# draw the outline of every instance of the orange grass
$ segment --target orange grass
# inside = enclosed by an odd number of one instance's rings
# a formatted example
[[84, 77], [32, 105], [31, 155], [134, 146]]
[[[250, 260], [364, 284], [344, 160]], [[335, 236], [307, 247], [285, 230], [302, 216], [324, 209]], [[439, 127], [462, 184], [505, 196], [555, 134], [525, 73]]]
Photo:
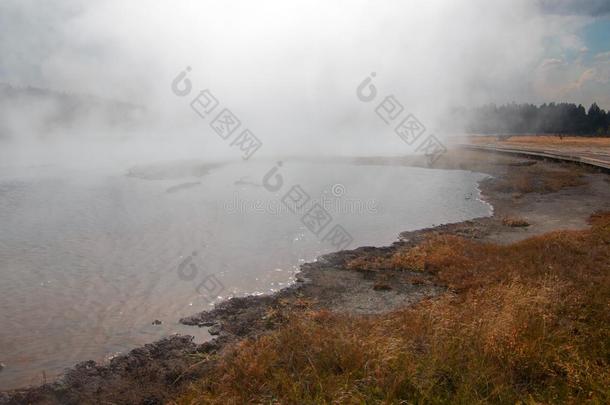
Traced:
[[245, 340], [222, 355], [205, 377], [190, 386], [176, 402], [180, 404], [233, 404], [256, 403], [274, 404], [451, 403], [465, 404], [478, 403], [532, 404], [547, 403], [610, 403], [610, 212], [592, 217], [592, 230], [555, 232], [506, 246], [481, 243], [444, 235], [431, 237], [417, 248], [400, 252], [377, 262], [380, 267], [428, 269], [449, 290], [437, 298], [424, 301], [416, 306], [373, 317], [358, 317], [321, 311], [290, 313], [286, 324], [278, 330], [255, 339]]
[[503, 225], [511, 227], [526, 227], [530, 225], [527, 221], [521, 218], [511, 217], [506, 217], [502, 219], [502, 221]]
[[559, 169], [552, 169], [544, 168], [538, 165], [533, 166], [511, 167], [509, 171], [492, 182], [489, 186], [491, 190], [506, 193], [518, 193], [525, 194], [533, 192], [544, 193], [551, 193], [559, 191], [565, 188], [580, 186], [586, 183], [583, 180], [583, 170], [575, 166], [570, 166], [566, 165]]
[[517, 145], [521, 144], [535, 146], [560, 146], [583, 147], [593, 147], [610, 148], [610, 137], [595, 137], [567, 136], [537, 135], [525, 136], [515, 135], [504, 141], [498, 141], [498, 136], [482, 136], [468, 137], [468, 141], [474, 144], [478, 144], [494, 142], [503, 145]]

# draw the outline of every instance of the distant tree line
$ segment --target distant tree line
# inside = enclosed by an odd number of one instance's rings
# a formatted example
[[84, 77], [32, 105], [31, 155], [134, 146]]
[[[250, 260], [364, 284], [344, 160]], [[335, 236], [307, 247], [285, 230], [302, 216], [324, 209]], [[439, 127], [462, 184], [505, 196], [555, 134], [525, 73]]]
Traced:
[[570, 103], [551, 103], [538, 106], [531, 104], [520, 104], [513, 103], [499, 106], [492, 104], [470, 109], [462, 108], [454, 111], [462, 122], [467, 133], [504, 134], [570, 134], [594, 136], [610, 135], [610, 111], [606, 112], [594, 102], [587, 111], [584, 106]]
[[127, 127], [136, 125], [145, 111], [143, 107], [128, 103], [100, 98], [95, 96], [66, 93], [51, 90], [32, 87], [19, 87], [8, 84], [0, 83], [0, 139], [19, 135], [25, 131], [43, 132], [57, 129], [61, 130], [69, 128], [94, 128]]

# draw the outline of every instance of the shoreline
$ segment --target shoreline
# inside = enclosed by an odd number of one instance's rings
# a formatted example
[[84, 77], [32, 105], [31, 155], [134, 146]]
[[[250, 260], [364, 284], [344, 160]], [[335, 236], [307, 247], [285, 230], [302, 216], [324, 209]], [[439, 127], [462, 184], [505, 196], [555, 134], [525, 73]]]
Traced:
[[[181, 319], [181, 323], [208, 327], [217, 338], [197, 346], [189, 336], [175, 335], [133, 350], [112, 360], [108, 364], [98, 365], [94, 361], [83, 362], [68, 371], [59, 381], [39, 387], [27, 388], [0, 393], [0, 403], [79, 403], [125, 397], [128, 403], [161, 403], [176, 393], [184, 384], [201, 376], [215, 363], [217, 355], [233, 343], [274, 330], [284, 322], [283, 313], [307, 310], [323, 310], [366, 316], [383, 313], [436, 296], [446, 288], [435, 284], [431, 273], [388, 270], [374, 272], [347, 268], [347, 263], [359, 257], [388, 257], [398, 250], [414, 247], [431, 234], [451, 234], [482, 241], [506, 244], [558, 229], [579, 229], [587, 227], [586, 220], [591, 213], [603, 209], [610, 209], [610, 189], [607, 175], [581, 169], [583, 184], [563, 187], [551, 192], [522, 192], [500, 187], [505, 177], [519, 168], [536, 167], [544, 172], [540, 178], [561, 168], [562, 164], [540, 161], [530, 164], [531, 158], [477, 155], [486, 152], [457, 153], [442, 159], [440, 169], [456, 169], [477, 171], [492, 176], [479, 183], [480, 195], [493, 209], [492, 216], [402, 233], [397, 241], [385, 247], [363, 247], [322, 256], [315, 262], [302, 264], [296, 283], [272, 295], [235, 298], [218, 304], [214, 309]], [[353, 161], [359, 164], [394, 164], [413, 166], [424, 165], [416, 157], [402, 158], [360, 158]], [[502, 223], [508, 217], [521, 217], [531, 225], [525, 227], [515, 227]], [[576, 170], [577, 166], [570, 164], [568, 170]]]

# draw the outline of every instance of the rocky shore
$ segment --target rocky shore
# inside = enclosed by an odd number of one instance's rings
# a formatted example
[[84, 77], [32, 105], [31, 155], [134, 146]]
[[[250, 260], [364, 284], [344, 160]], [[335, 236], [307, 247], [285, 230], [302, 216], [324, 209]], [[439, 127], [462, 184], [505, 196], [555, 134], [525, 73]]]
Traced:
[[[398, 250], [416, 246], [431, 234], [450, 234], [472, 239], [506, 244], [558, 229], [581, 229], [587, 227], [587, 219], [593, 212], [610, 209], [610, 190], [609, 175], [579, 166], [476, 152], [453, 151], [440, 161], [439, 169], [460, 169], [488, 173], [491, 177], [481, 183], [482, 197], [494, 207], [494, 216], [400, 234], [397, 242], [385, 247], [365, 247], [330, 254], [302, 266], [296, 284], [273, 295], [237, 298], [220, 303], [211, 311], [199, 313], [181, 320], [184, 324], [210, 328], [210, 334], [217, 336], [211, 341], [198, 345], [188, 336], [173, 336], [137, 349], [101, 365], [91, 361], [82, 363], [69, 370], [59, 381], [37, 387], [0, 393], [0, 404], [80, 404], [84, 403], [141, 404], [162, 404], [174, 398], [184, 385], [204, 375], [227, 347], [242, 339], [266, 333], [283, 324], [287, 313], [324, 310], [363, 316], [371, 316], [413, 304], [438, 294], [444, 290], [429, 272], [391, 270], [371, 271], [349, 268], [348, 263], [360, 257], [389, 257]], [[356, 158], [356, 164], [419, 165], [424, 163], [413, 158]]]

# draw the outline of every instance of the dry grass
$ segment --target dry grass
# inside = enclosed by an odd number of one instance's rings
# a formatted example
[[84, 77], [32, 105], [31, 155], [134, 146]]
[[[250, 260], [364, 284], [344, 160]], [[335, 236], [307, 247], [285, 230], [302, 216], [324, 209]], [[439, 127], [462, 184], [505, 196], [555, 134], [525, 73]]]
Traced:
[[176, 402], [182, 404], [232, 404], [255, 403], [304, 404], [321, 403], [351, 404], [372, 403], [529, 403], [609, 403], [610, 396], [610, 212], [593, 216], [591, 230], [552, 233], [507, 246], [480, 243], [451, 236], [433, 236], [417, 248], [378, 260], [375, 264], [380, 267], [424, 268], [435, 274], [438, 281], [450, 287], [446, 294], [413, 307], [376, 317], [354, 317], [323, 312], [288, 313], [289, 321], [277, 331], [240, 343], [223, 356], [206, 377], [192, 385]]
[[584, 170], [574, 165], [558, 165], [559, 169], [551, 169], [538, 164], [530, 166], [513, 166], [503, 175], [493, 180], [489, 186], [491, 190], [498, 192], [527, 194], [532, 192], [545, 193], [551, 193], [559, 191], [566, 188], [579, 186], [585, 184], [583, 177]]
[[527, 227], [531, 224], [525, 220], [521, 218], [511, 217], [504, 217], [502, 221], [503, 225], [511, 227]]
[[568, 136], [536, 135], [538, 136], [515, 136], [511, 137], [507, 140], [499, 141], [497, 136], [478, 136], [468, 137], [468, 141], [474, 144], [496, 143], [503, 145], [513, 145], [548, 146], [560, 146], [583, 147], [593, 147], [610, 148], [610, 137], [590, 137]]

